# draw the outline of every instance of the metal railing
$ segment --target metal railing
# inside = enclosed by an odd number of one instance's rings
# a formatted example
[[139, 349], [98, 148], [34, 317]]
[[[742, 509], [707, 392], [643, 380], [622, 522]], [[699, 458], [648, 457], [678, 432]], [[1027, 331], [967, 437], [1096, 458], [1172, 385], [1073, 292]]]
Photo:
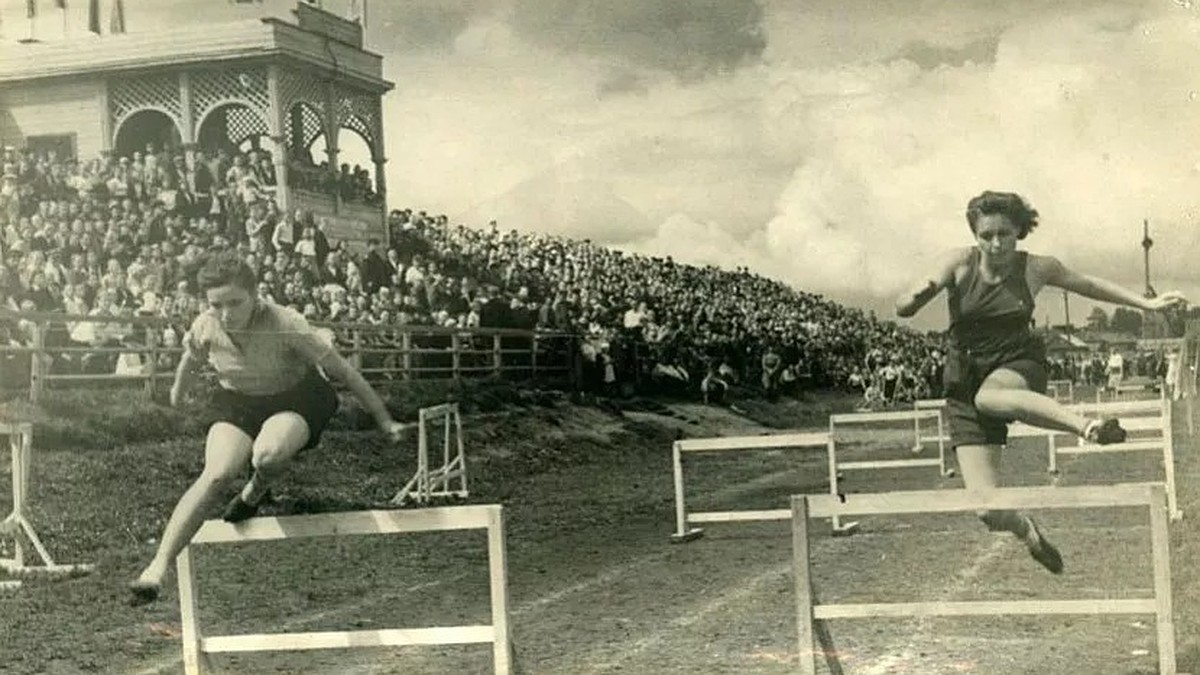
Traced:
[[[172, 378], [183, 347], [164, 345], [163, 334], [172, 321], [162, 317], [80, 315], [1, 312], [0, 320], [16, 324], [20, 339], [0, 346], [0, 391], [27, 390], [30, 401], [36, 401], [47, 388], [92, 383], [141, 382], [148, 396], [154, 397], [161, 382]], [[567, 333], [494, 328], [465, 329], [410, 325], [398, 326], [313, 322], [314, 327], [330, 329], [339, 352], [369, 380], [392, 379], [454, 379], [489, 376], [575, 383], [575, 357], [578, 352], [578, 336]], [[84, 344], [69, 339], [71, 328], [81, 322], [120, 327], [102, 344]]]

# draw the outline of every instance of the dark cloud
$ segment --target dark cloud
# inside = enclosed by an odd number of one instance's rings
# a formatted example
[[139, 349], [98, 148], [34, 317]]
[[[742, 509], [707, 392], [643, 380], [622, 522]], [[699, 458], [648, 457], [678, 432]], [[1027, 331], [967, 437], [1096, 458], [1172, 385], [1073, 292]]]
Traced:
[[945, 66], [960, 67], [968, 63], [984, 65], [994, 63], [999, 45], [999, 35], [977, 40], [959, 48], [939, 46], [922, 41], [910, 42], [897, 54], [897, 58], [905, 59], [927, 70]]
[[762, 8], [756, 0], [516, 0], [512, 20], [517, 34], [533, 43], [563, 51], [611, 57], [634, 66], [668, 71], [686, 79], [696, 79], [715, 72], [726, 72], [757, 59], [766, 47]]

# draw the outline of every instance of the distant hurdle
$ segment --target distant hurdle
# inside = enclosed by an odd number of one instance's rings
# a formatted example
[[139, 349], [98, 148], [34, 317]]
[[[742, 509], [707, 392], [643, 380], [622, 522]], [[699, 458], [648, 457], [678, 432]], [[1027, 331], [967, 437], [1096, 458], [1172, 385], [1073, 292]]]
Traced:
[[[1148, 400], [1144, 398], [1147, 394], [1160, 397], [1166, 388], [1163, 382], [1150, 381], [1137, 384], [1130, 384], [1122, 383], [1111, 389], [1104, 386], [1097, 387], [1095, 401], [1097, 403], [1125, 401]], [[1159, 391], [1153, 390], [1157, 383]], [[1138, 395], [1143, 397], [1139, 399]]]
[[[210, 671], [203, 656], [213, 653], [280, 651], [367, 647], [492, 643], [495, 675], [509, 675], [512, 671], [512, 649], [509, 625], [506, 548], [502, 509], [501, 505], [477, 505], [407, 510], [382, 510], [281, 517], [255, 518], [236, 525], [214, 520], [206, 522], [189, 545], [177, 557], [184, 663], [186, 675], [200, 675]], [[203, 636], [198, 625], [196, 578], [190, 550], [196, 545], [266, 541], [325, 536], [377, 535], [469, 529], [487, 529], [491, 609], [491, 624], [402, 629]]]
[[[943, 426], [935, 436], [923, 436], [920, 422], [922, 417], [914, 417], [914, 445], [912, 449], [914, 454], [924, 451], [924, 443], [933, 442], [938, 443], [940, 455], [944, 457], [945, 449], [945, 443], [950, 440], [948, 434], [944, 432], [945, 419], [940, 419]], [[940, 412], [946, 407], [946, 399], [918, 399], [913, 402], [914, 411], [936, 410]]]
[[1069, 408], [1078, 413], [1086, 415], [1121, 415], [1134, 414], [1139, 416], [1121, 417], [1121, 425], [1134, 435], [1124, 443], [1099, 445], [1080, 442], [1076, 445], [1060, 445], [1056, 437], [1068, 434], [1018, 423], [1010, 425], [1010, 437], [1046, 437], [1048, 446], [1048, 471], [1053, 474], [1059, 473], [1058, 456], [1130, 452], [1153, 452], [1160, 455], [1170, 516], [1172, 520], [1182, 520], [1183, 512], [1178, 508], [1175, 469], [1172, 402], [1164, 397], [1151, 400], [1072, 404]]
[[[1156, 619], [1159, 671], [1163, 675], [1177, 675], [1166, 495], [1162, 484], [1127, 484], [1101, 487], [1056, 487], [1000, 488], [981, 495], [964, 490], [902, 492], [837, 496], [793, 496], [792, 503], [793, 559], [800, 673], [816, 675], [816, 653], [824, 653], [831, 672], [842, 672], [829, 634], [822, 622], [835, 619], [894, 617], [1027, 615], [1154, 615]], [[1144, 507], [1149, 510], [1154, 586], [1152, 598], [1120, 599], [984, 601], [946, 601], [856, 604], [818, 604], [815, 597], [808, 519], [850, 516], [962, 512], [973, 512], [983, 509], [1055, 509]], [[821, 644], [814, 645], [814, 635]]]
[[[32, 463], [32, 425], [28, 423], [0, 423], [0, 435], [8, 435], [11, 454], [11, 473], [13, 496], [13, 511], [0, 524], [0, 536], [11, 537], [13, 544], [13, 558], [0, 558], [0, 568], [13, 575], [23, 575], [40, 573], [58, 575], [90, 572], [94, 570], [94, 565], [88, 564], [65, 565], [56, 563], [40, 539], [35, 529], [25, 515]], [[29, 542], [41, 563], [32, 565], [26, 565], [25, 539]], [[19, 580], [0, 582], [0, 589], [12, 590], [22, 586]]]
[[[945, 458], [945, 442], [946, 434], [940, 407], [934, 408], [935, 401], [926, 401], [924, 410], [835, 414], [830, 416], [827, 448], [830, 494], [835, 495], [839, 494], [838, 484], [841, 473], [847, 471], [885, 469], [902, 469], [928, 467], [937, 467], [941, 476], [948, 475]], [[936, 437], [938, 444], [938, 458], [917, 458], [882, 460], [870, 460], [839, 462], [837, 457], [838, 425], [857, 424], [912, 420], [916, 426], [918, 442], [922, 439], [919, 428], [920, 420], [933, 418], [936, 422]], [[834, 535], [851, 534], [857, 529], [857, 522], [843, 524], [836, 516], [832, 521], [832, 531]]]
[[1068, 404], [1074, 403], [1074, 383], [1070, 380], [1062, 379], [1060, 380], [1050, 380], [1047, 384], [1047, 395], [1059, 403]]
[[747, 510], [689, 513], [686, 507], [682, 458], [684, 454], [776, 449], [797, 450], [828, 447], [829, 435], [824, 433], [793, 433], [786, 434], [678, 440], [673, 443], [672, 450], [676, 515], [676, 530], [671, 536], [671, 542], [680, 543], [694, 540], [703, 536], [703, 528], [689, 526], [694, 523], [712, 523], [786, 519], [788, 512], [786, 508], [775, 510]]
[[[449, 403], [419, 409], [419, 433], [416, 471], [409, 481], [390, 501], [391, 505], [402, 506], [409, 498], [420, 504], [427, 504], [434, 498], [453, 496], [463, 498], [469, 496], [461, 417], [457, 403]], [[442, 421], [442, 465], [431, 470], [429, 459], [429, 440], [428, 425]]]

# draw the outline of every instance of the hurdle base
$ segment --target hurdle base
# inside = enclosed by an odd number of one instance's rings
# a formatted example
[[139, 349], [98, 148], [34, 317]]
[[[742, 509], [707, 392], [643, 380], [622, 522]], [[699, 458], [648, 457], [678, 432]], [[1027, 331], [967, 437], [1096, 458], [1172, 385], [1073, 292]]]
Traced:
[[52, 564], [32, 566], [18, 565], [11, 559], [0, 559], [0, 569], [14, 576], [59, 575], [85, 575], [95, 571], [95, 564]]
[[1170, 520], [1176, 522], [1180, 521], [1184, 519], [1184, 511], [1177, 509], [1170, 513]]
[[944, 471], [942, 475], [949, 478], [955, 477], [957, 475], [957, 471], [953, 468], [949, 468]]
[[674, 533], [670, 535], [670, 543], [676, 544], [685, 543], [697, 540], [703, 537], [704, 533], [704, 528], [692, 528], [682, 533]]
[[858, 531], [860, 523], [857, 521], [850, 522], [835, 526], [831, 526], [831, 535], [835, 537], [852, 535]]

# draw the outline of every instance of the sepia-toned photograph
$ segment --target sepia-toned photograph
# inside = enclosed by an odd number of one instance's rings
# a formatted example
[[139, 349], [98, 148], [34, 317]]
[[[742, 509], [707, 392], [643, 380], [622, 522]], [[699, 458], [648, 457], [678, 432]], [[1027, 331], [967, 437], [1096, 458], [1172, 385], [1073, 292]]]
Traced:
[[0, 0], [0, 451], [0, 643], [0, 675], [1200, 675], [1200, 81], [1200, 3], [1178, 0]]

